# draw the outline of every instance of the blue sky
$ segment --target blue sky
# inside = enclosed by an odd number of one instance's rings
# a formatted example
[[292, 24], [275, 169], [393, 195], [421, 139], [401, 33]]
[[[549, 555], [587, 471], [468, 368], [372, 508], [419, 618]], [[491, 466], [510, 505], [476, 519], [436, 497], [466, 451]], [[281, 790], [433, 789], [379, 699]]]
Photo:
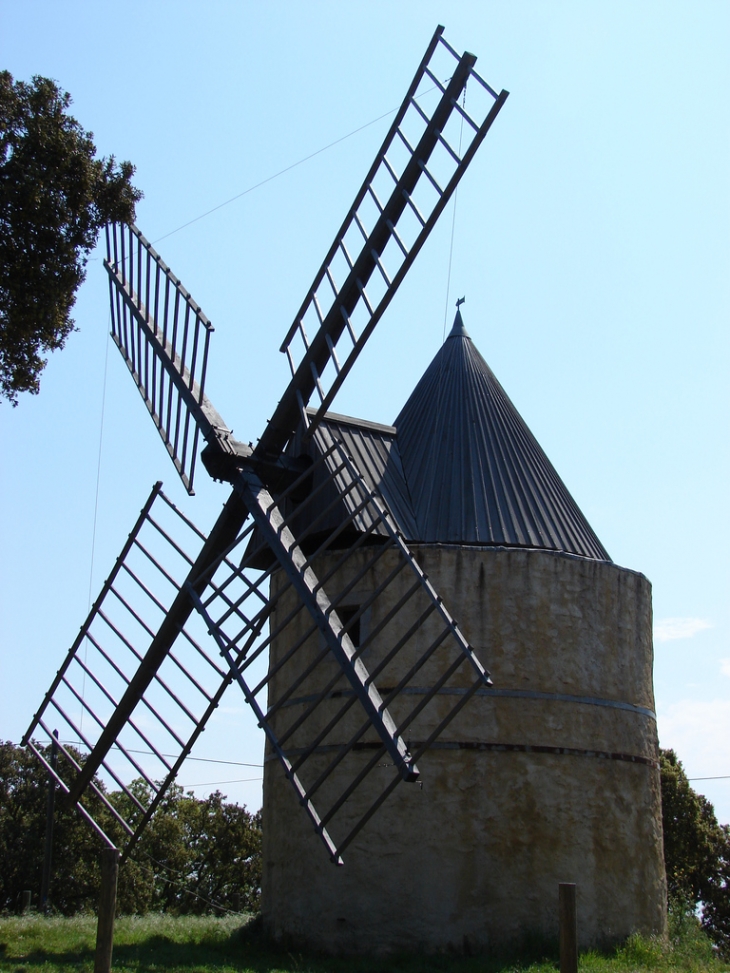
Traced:
[[[660, 742], [676, 748], [691, 778], [730, 775], [730, 659], [727, 558], [724, 550], [728, 488], [728, 351], [730, 8], [725, 2], [496, 3], [167, 3], [98, 4], [2, 1], [0, 5], [0, 63], [19, 79], [50, 75], [74, 96], [74, 115], [94, 133], [99, 152], [133, 160], [144, 193], [136, 222], [215, 323], [207, 392], [240, 439], [256, 439], [285, 384], [287, 369], [280, 344], [390, 122], [437, 22], [452, 45], [478, 54], [477, 71], [511, 96], [458, 191], [451, 279], [448, 275], [452, 209], [447, 210], [336, 401], [336, 410], [390, 423], [438, 348], [455, 298], [464, 294], [466, 327], [616, 562], [647, 574], [654, 586], [656, 687]], [[225, 497], [224, 488], [200, 477], [192, 500], [184, 494], [118, 354], [108, 341], [108, 290], [97, 252], [75, 308], [78, 331], [46, 368], [40, 395], [0, 410], [0, 512], [3, 541], [0, 630], [0, 739], [19, 740], [156, 479], [202, 529], [210, 528]], [[262, 746], [233, 693], [197, 754], [256, 763]], [[186, 769], [183, 784], [238, 780], [253, 775], [244, 768], [198, 764]], [[715, 804], [720, 820], [730, 821], [730, 780], [695, 782]], [[220, 785], [231, 797], [258, 806], [257, 781]], [[332, 143], [337, 144], [252, 191], [245, 191]]]

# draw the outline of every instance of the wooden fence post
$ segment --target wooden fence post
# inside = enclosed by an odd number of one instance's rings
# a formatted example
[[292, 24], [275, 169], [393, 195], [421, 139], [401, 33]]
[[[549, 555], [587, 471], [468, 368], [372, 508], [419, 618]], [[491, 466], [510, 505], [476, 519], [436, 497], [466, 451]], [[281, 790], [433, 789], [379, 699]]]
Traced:
[[576, 885], [572, 883], [559, 883], [559, 892], [560, 968], [560, 973], [577, 973], [578, 967], [576, 892]]
[[94, 973], [110, 973], [111, 969], [117, 886], [119, 859], [119, 851], [115, 848], [103, 848], [101, 854], [101, 883], [98, 918], [96, 948], [94, 966]]

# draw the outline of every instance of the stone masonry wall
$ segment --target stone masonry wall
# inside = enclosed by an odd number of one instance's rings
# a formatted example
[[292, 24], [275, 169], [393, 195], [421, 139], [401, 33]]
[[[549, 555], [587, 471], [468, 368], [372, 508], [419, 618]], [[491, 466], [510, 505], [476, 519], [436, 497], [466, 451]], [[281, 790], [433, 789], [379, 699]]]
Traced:
[[[264, 844], [263, 917], [271, 934], [332, 952], [383, 953], [406, 949], [489, 949], [512, 944], [527, 936], [557, 937], [557, 883], [567, 880], [578, 884], [579, 935], [582, 947], [619, 941], [634, 931], [662, 934], [667, 925], [656, 729], [653, 713], [651, 588], [644, 576], [611, 564], [542, 551], [422, 545], [414, 549], [420, 563], [492, 676], [495, 688], [478, 693], [420, 762], [422, 786], [402, 783], [347, 850], [343, 868], [332, 865], [276, 761], [267, 758], [264, 782]], [[296, 637], [297, 621], [272, 644], [272, 663]], [[375, 579], [366, 576], [352, 599], [362, 602]], [[389, 596], [412, 581], [401, 574]], [[290, 606], [284, 597], [276, 610], [281, 618]], [[388, 569], [386, 556], [377, 567], [384, 577]], [[302, 648], [303, 658], [320, 643]], [[357, 556], [347, 569], [356, 573]]]

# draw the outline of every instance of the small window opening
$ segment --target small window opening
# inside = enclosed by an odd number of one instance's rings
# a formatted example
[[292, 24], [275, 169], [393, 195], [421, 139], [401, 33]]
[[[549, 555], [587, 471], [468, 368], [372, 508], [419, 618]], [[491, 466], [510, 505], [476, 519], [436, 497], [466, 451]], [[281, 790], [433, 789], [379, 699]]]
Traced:
[[361, 618], [358, 618], [351, 624], [353, 618], [359, 610], [359, 606], [349, 606], [336, 609], [343, 624], [347, 629], [348, 634], [354, 646], [359, 648], [360, 642], [360, 628]]

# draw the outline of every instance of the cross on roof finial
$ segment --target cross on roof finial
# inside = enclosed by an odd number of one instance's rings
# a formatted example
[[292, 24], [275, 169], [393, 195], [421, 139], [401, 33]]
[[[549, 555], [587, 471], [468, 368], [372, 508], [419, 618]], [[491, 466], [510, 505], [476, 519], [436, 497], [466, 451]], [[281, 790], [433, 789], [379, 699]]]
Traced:
[[459, 306], [465, 302], [465, 297], [461, 297], [463, 298], [457, 299], [456, 304], [458, 310]]

